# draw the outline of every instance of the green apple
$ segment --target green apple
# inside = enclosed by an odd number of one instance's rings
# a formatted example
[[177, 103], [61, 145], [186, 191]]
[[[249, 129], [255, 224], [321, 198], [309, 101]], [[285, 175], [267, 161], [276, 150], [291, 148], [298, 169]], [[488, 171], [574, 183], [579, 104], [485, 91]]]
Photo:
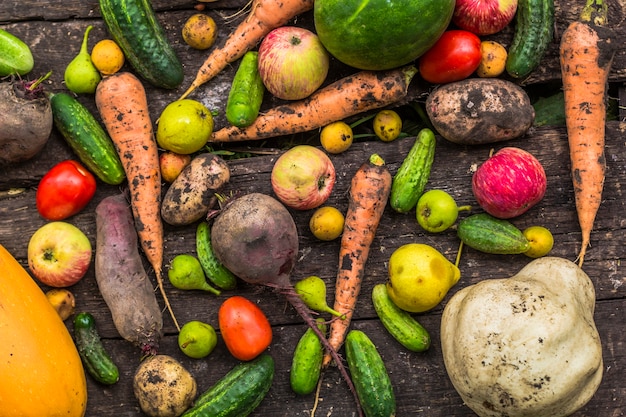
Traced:
[[156, 134], [156, 139], [159, 146], [166, 150], [180, 154], [191, 154], [200, 150], [207, 142], [213, 131], [214, 124], [213, 117], [209, 109], [200, 102], [192, 99], [184, 99], [175, 101], [167, 105], [159, 117]]
[[197, 359], [205, 357], [211, 353], [217, 344], [217, 337], [215, 329], [209, 324], [201, 321], [195, 320], [184, 324], [179, 333], [178, 338], [178, 343], [179, 347], [184, 354], [192, 358]]
[[416, 217], [419, 224], [426, 231], [432, 233], [439, 233], [445, 231], [455, 223], [457, 219], [459, 211], [465, 210], [469, 210], [471, 206], [463, 206], [459, 207], [453, 197], [448, 193], [442, 190], [434, 189], [426, 192], [419, 198], [416, 209]]

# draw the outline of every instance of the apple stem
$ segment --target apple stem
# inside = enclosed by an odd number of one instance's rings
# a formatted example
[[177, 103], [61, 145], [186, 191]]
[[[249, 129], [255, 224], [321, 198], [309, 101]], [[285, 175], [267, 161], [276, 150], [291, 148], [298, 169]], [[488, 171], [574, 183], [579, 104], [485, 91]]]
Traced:
[[470, 211], [472, 207], [470, 206], [472, 205], [465, 205], [457, 207], [457, 211]]

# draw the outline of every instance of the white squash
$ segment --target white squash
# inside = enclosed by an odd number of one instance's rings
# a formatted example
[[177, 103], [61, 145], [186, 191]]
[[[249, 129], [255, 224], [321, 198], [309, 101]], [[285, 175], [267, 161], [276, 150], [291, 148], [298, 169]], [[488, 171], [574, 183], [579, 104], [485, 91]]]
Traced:
[[556, 257], [543, 257], [531, 262], [513, 277], [502, 279], [489, 279], [461, 289], [450, 299], [443, 312], [441, 328], [441, 344], [445, 366], [452, 383], [466, 405], [481, 417], [564, 417], [570, 415], [587, 403], [595, 393], [601, 381], [603, 370], [601, 342], [594, 322], [595, 292], [592, 282], [584, 271], [571, 261]]

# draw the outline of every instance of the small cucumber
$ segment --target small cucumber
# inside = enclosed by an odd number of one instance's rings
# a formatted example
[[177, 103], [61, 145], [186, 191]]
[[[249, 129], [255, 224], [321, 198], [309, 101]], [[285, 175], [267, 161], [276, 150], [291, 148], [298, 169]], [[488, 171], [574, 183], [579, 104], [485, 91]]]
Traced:
[[423, 128], [418, 134], [414, 144], [399, 168], [393, 179], [390, 197], [390, 205], [396, 211], [402, 213], [406, 213], [414, 208], [423, 192], [428, 181], [434, 158], [436, 141], [433, 131], [427, 128]]
[[33, 69], [34, 61], [32, 53], [29, 47], [20, 39], [14, 35], [0, 28], [0, 77], [2, 77], [14, 74], [20, 75], [24, 75], [28, 73]]
[[265, 87], [259, 73], [258, 66], [258, 51], [248, 51], [242, 58], [238, 69], [233, 79], [226, 106], [226, 118], [232, 125], [242, 128], [250, 125], [257, 118], [262, 103]]
[[526, 252], [530, 248], [530, 244], [524, 235], [522, 231], [506, 220], [496, 218], [486, 213], [480, 213], [469, 216], [458, 223], [457, 233], [462, 242], [470, 247], [483, 252], [493, 254], [518, 254]]
[[376, 312], [383, 325], [392, 336], [400, 343], [410, 351], [419, 352], [425, 351], [430, 347], [431, 339], [429, 334], [425, 328], [419, 323], [407, 312], [401, 309], [388, 297], [386, 284], [376, 284], [372, 291], [372, 300]]
[[97, 331], [94, 317], [89, 313], [83, 312], [76, 315], [74, 319], [74, 335], [77, 349], [87, 372], [97, 381], [103, 384], [110, 385], [115, 384], [119, 379], [119, 370], [103, 346], [99, 335]]
[[365, 333], [359, 330], [350, 330], [346, 337], [345, 346], [346, 358], [355, 389], [366, 417], [394, 417], [396, 412], [396, 403], [392, 385], [384, 363], [374, 344]]
[[509, 75], [516, 78], [524, 78], [537, 68], [553, 38], [554, 30], [555, 9], [553, 0], [519, 0], [515, 20], [515, 29], [512, 42], [509, 48], [506, 64], [506, 69]]
[[203, 269], [205, 274], [212, 283], [222, 289], [229, 290], [236, 288], [237, 283], [236, 276], [219, 261], [213, 251], [211, 243], [210, 228], [208, 222], [200, 222], [197, 227], [196, 234], [196, 245], [197, 257]]
[[273, 380], [275, 367], [273, 358], [267, 354], [262, 354], [252, 361], [239, 363], [213, 386], [204, 392], [196, 399], [192, 408], [183, 413], [181, 417], [246, 417], [254, 411], [265, 397], [271, 386]]
[[[311, 327], [307, 329], [295, 347], [290, 374], [290, 382], [292, 390], [297, 394], [302, 395], [307, 395], [314, 391], [321, 374], [324, 351], [323, 345]], [[317, 326], [324, 335], [327, 330], [327, 326], [323, 318], [317, 318]]]
[[66, 141], [86, 167], [105, 183], [115, 185], [121, 184], [126, 177], [122, 164], [112, 141], [107, 133], [88, 109], [71, 95], [62, 92], [49, 95], [54, 124]]

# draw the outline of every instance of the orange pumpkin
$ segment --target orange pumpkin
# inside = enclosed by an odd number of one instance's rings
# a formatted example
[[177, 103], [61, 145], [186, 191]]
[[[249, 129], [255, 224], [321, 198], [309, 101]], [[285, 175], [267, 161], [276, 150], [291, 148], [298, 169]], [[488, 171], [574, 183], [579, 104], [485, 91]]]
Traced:
[[87, 401], [87, 391], [85, 374], [78, 352], [67, 328], [42, 291], [28, 273], [2, 245], [0, 245], [0, 343], [0, 398], [1, 416], [41, 417], [84, 417]]

